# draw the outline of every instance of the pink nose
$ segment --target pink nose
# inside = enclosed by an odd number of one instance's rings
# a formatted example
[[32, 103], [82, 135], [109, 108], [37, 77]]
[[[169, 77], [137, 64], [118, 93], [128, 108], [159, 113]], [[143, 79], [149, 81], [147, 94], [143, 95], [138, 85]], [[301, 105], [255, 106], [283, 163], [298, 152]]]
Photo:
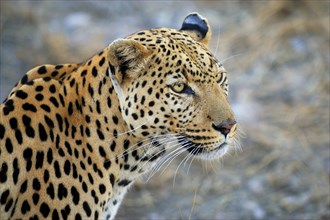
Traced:
[[222, 121], [220, 124], [216, 125], [213, 123], [212, 122], [212, 127], [216, 130], [220, 132], [224, 135], [227, 136], [230, 132], [232, 128], [237, 122], [234, 120], [228, 120], [226, 121]]

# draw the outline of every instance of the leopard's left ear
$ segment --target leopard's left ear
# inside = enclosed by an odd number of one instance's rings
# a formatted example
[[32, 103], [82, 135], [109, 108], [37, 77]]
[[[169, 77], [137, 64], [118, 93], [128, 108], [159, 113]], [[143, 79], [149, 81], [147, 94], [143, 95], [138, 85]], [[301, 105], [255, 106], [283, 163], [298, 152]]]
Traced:
[[204, 18], [200, 15], [197, 13], [192, 13], [188, 15], [187, 15], [183, 22], [182, 26], [180, 30], [185, 32], [189, 34], [191, 37], [197, 41], [201, 42], [207, 46], [210, 40], [212, 34], [210, 26], [206, 18]]

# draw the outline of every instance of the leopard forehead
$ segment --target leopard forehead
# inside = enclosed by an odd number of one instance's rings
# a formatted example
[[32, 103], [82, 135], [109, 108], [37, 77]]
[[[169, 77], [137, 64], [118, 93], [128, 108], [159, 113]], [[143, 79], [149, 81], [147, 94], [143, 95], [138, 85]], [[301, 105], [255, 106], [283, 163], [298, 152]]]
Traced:
[[187, 33], [175, 29], [165, 28], [160, 28], [158, 29], [152, 29], [138, 32], [129, 36], [128, 39], [133, 39], [145, 46], [153, 52], [153, 58], [156, 64], [162, 65], [166, 68], [174, 70], [174, 73], [180, 66], [182, 71], [188, 72], [192, 77], [198, 78], [213, 77], [214, 73], [217, 73], [222, 66], [209, 50], [206, 45], [194, 39]]

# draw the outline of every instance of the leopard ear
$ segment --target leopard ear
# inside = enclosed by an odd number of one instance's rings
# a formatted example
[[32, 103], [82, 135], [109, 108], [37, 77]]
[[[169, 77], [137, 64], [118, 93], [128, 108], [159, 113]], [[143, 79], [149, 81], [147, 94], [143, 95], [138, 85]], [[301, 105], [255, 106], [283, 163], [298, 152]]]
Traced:
[[112, 68], [117, 70], [115, 74], [117, 79], [120, 84], [127, 78], [133, 79], [138, 77], [140, 74], [141, 68], [144, 66], [147, 59], [151, 53], [148, 49], [137, 41], [129, 39], [120, 39], [116, 40], [109, 45], [108, 50], [109, 60]]
[[201, 42], [207, 46], [210, 40], [212, 32], [209, 24], [206, 18], [204, 18], [197, 13], [192, 13], [188, 15], [187, 15], [183, 22], [182, 26], [180, 30], [185, 32], [187, 33], [193, 38], [197, 41]]

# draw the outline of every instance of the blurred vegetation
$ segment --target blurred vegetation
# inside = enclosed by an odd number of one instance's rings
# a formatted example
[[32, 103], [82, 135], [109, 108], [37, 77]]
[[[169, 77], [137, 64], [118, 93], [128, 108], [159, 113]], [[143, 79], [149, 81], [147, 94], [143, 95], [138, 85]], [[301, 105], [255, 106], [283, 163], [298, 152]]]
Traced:
[[[179, 28], [185, 15], [193, 11], [197, 11], [208, 19], [213, 29], [213, 39], [210, 46], [211, 51], [216, 54], [229, 72], [230, 88], [230, 100], [242, 129], [246, 133], [241, 139], [242, 151], [233, 152], [219, 163], [204, 163], [194, 160], [192, 165], [182, 166], [176, 171], [181, 159], [173, 161], [169, 167], [147, 182], [145, 178], [137, 182], [128, 194], [119, 212], [118, 219], [248, 219], [330, 219], [329, 177], [330, 173], [329, 136], [329, 58], [329, 1], [114, 1], [1, 1], [0, 14], [1, 47], [0, 68], [0, 97], [2, 101], [12, 86], [29, 69], [42, 63], [58, 63], [81, 62], [99, 51], [115, 39], [139, 30], [155, 27], [166, 27]], [[176, 175], [175, 184], [172, 178]]]

